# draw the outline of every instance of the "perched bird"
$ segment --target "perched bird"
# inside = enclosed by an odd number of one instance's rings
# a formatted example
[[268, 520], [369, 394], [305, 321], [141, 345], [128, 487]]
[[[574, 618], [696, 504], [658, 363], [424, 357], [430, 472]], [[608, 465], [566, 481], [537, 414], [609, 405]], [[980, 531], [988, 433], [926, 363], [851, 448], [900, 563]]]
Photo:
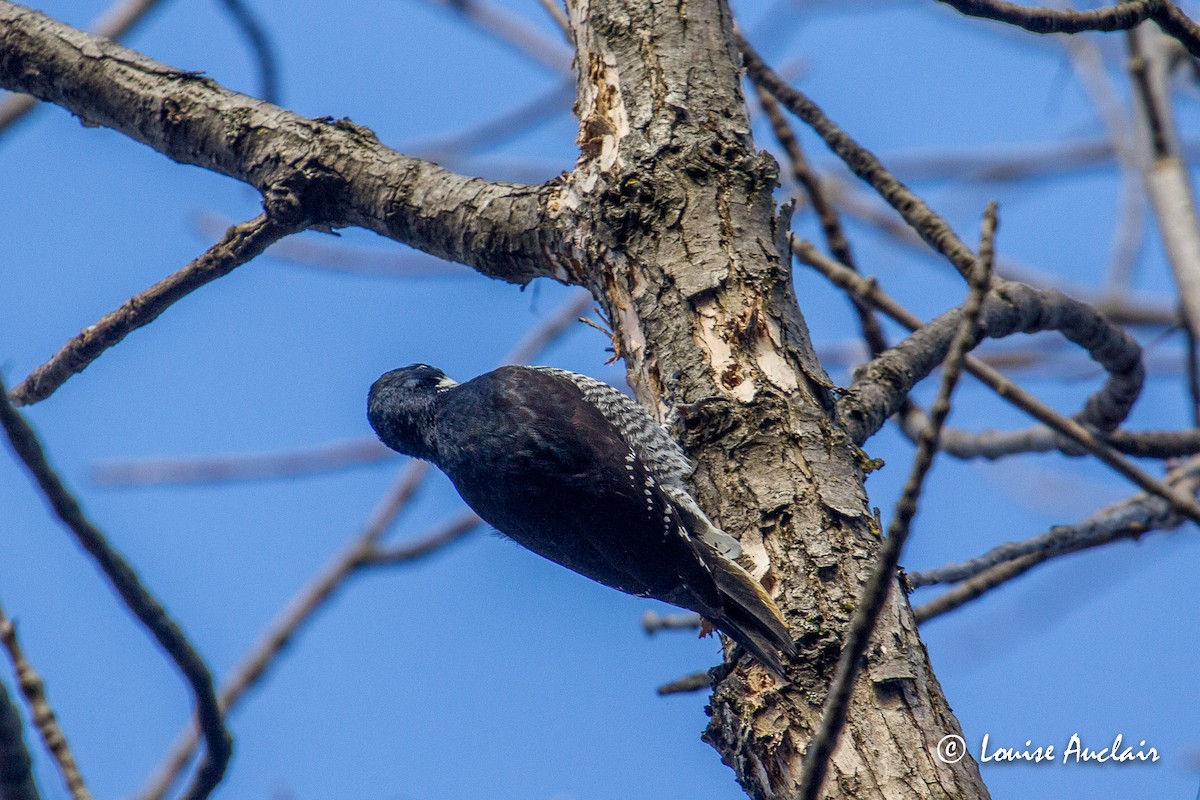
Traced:
[[679, 445], [641, 406], [609, 385], [575, 373], [547, 367], [505, 366], [460, 384], [432, 366], [417, 364], [385, 373], [370, 388], [367, 418], [382, 442], [398, 452], [432, 462], [445, 472], [469, 506], [498, 531], [534, 552], [593, 580], [633, 595], [651, 597], [698, 612], [778, 675], [783, 670], [778, 651], [794, 656], [797, 650], [770, 595], [734, 560], [741, 552], [737, 541], [712, 524], [682, 484], [691, 466]]

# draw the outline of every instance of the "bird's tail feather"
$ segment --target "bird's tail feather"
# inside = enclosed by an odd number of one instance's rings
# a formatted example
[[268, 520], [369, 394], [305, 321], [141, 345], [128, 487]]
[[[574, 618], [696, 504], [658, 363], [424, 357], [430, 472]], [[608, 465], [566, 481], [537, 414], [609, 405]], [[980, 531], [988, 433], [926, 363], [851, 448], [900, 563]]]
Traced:
[[757, 580], [736, 563], [718, 556], [707, 561], [717, 586], [724, 599], [723, 617], [713, 620], [717, 627], [745, 648], [753, 657], [783, 678], [783, 667], [778, 652], [794, 657], [798, 651], [787, 629], [781, 614], [773, 600]]

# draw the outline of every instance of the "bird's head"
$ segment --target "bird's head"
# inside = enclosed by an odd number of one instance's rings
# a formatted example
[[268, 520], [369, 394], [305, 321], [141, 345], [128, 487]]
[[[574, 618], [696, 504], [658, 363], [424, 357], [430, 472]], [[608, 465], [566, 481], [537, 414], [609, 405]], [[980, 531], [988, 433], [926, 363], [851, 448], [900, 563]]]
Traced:
[[437, 368], [423, 364], [415, 364], [385, 373], [371, 387], [368, 398], [368, 420], [381, 441], [393, 450], [418, 458], [431, 460], [435, 452], [434, 433], [434, 414], [438, 395], [458, 385]]

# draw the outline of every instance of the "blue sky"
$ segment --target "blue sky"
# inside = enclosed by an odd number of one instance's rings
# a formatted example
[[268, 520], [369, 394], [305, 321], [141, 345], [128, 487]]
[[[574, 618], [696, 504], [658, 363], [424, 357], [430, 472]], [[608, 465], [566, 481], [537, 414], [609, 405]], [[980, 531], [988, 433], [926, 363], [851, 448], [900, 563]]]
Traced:
[[[356, 578], [316, 618], [231, 722], [238, 748], [220, 798], [369, 797], [434, 800], [484, 795], [502, 800], [729, 799], [743, 796], [713, 750], [702, 742], [705, 696], [655, 697], [655, 686], [715, 663], [716, 644], [681, 632], [646, 638], [638, 622], [644, 610], [669, 610], [591, 583], [483, 532], [414, 567], [378, 571]], [[284, 450], [366, 435], [365, 390], [382, 371], [420, 359], [463, 379], [490, 369], [524, 331], [555, 311], [570, 290], [541, 281], [525, 291], [478, 277], [392, 279], [342, 275], [263, 258], [187, 298], [27, 413], [85, 507], [181, 622], [220, 676], [232, 668], [290, 597], [359, 530], [403, 464], [400, 459], [333, 475], [238, 484], [142, 489], [99, 488], [88, 477], [97, 462]], [[1159, 764], [1130, 766], [985, 766], [993, 796], [1190, 798], [1196, 794], [1200, 707], [1195, 690], [1198, 544], [1190, 528], [1063, 559], [922, 630], [935, 668], [974, 752], [983, 734], [1010, 745], [1066, 742], [1069, 737], [1145, 739], [1164, 755]], [[0, 371], [13, 384], [83, 327], [202, 252], [212, 238], [195, 230], [200, 213], [242, 220], [257, 213], [255, 192], [44, 108], [1, 139]], [[856, 4], [853, 12], [782, 2], [737, 5], [749, 36], [845, 128], [883, 156], [1021, 147], [1103, 132], [1057, 43], [966, 20], [933, 3]], [[0, 599], [40, 672], [94, 794], [127, 797], [142, 784], [190, 713], [183, 684], [44, 507], [19, 468], [0, 458], [7, 556], [0, 565]], [[252, 2], [278, 48], [284, 105], [306, 116], [349, 116], [401, 151], [486, 120], [551, 89], [560, 77], [422, 2]], [[1082, 461], [1039, 455], [1001, 463], [938, 462], [903, 562], [911, 569], [935, 567], [1082, 517], [1133, 492], [1107, 471]], [[1015, 185], [915, 184], [970, 242], [986, 199], [1001, 201], [1000, 253], [1087, 286], [1101, 283], [1117, 211], [1115, 172], [1101, 169]], [[214, 0], [169, 0], [127, 40], [132, 47], [181, 68], [202, 70], [231, 89], [256, 91], [252, 58]], [[950, 270], [851, 223], [861, 265], [926, 318], [960, 302], [964, 288]], [[497, 178], [541, 180], [573, 165], [575, 125], [566, 106], [542, 128], [455, 168]], [[797, 292], [818, 347], [854, 336], [849, 306], [817, 277], [797, 268]], [[598, 332], [580, 325], [538, 361], [621, 382]], [[866, 486], [887, 520], [913, 449], [889, 428], [866, 447], [888, 463]], [[1188, 418], [1177, 370], [1150, 379], [1134, 427], [1180, 427]], [[1024, 425], [1018, 414], [969, 381], [960, 391], [953, 423], [974, 429]], [[435, 476], [399, 523], [393, 541], [417, 534], [459, 508], [452, 486]], [[1069, 381], [1030, 379], [1028, 386], [1066, 412], [1076, 410], [1096, 382], [1080, 357]], [[1138, 260], [1137, 290], [1169, 302], [1171, 283], [1153, 234]], [[107, 4], [93, 0], [37, 3], [55, 17], [83, 26]], [[344, 246], [401, 254], [401, 246], [358, 231], [344, 231]], [[506, 4], [551, 37], [555, 34], [535, 0]], [[68, 796], [45, 758], [38, 761], [46, 797]], [[1175, 336], [1150, 351], [1169, 366], [1181, 351]], [[1181, 127], [1196, 129], [1195, 97], [1180, 100]], [[806, 138], [812, 160], [827, 166], [830, 156]], [[1098, 40], [1118, 66], [1119, 38]]]

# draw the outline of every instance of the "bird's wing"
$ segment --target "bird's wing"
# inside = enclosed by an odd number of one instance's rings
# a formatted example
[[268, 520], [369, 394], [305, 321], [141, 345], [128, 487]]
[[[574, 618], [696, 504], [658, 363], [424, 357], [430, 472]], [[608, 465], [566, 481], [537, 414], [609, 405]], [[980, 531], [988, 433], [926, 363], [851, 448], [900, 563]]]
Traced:
[[725, 557], [732, 559], [742, 554], [737, 540], [714, 525], [707, 517], [683, 484], [683, 476], [691, 472], [692, 466], [682, 448], [670, 435], [666, 428], [651, 417], [643, 407], [632, 399], [609, 385], [578, 373], [551, 367], [529, 368], [568, 381], [578, 388], [586, 401], [594, 406], [615, 427], [634, 455], [644, 466], [677, 508], [688, 530]]

